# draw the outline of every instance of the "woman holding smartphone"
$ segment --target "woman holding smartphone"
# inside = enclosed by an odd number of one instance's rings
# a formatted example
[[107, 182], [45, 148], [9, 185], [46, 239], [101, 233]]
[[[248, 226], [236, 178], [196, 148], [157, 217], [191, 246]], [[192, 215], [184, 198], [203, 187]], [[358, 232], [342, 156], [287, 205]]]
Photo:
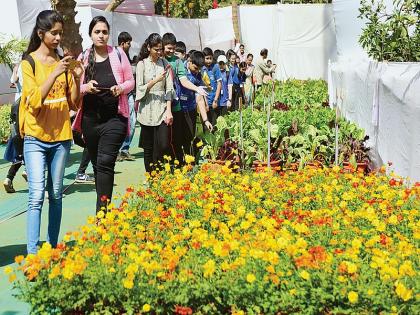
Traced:
[[174, 94], [172, 79], [168, 72], [172, 70], [169, 63], [162, 58], [162, 37], [158, 34], [152, 33], [146, 40], [142, 46], [139, 55], [139, 61], [137, 65], [136, 72], [137, 87], [136, 90], [136, 99], [139, 103], [138, 121], [141, 123], [140, 147], [144, 148], [144, 158], [145, 168], [147, 172], [151, 172], [156, 164], [163, 160], [164, 155], [173, 155], [173, 149], [170, 142], [171, 132], [171, 126], [173, 122], [173, 117], [171, 109], [171, 102]]
[[55, 248], [57, 244], [61, 224], [62, 210], [62, 193], [64, 170], [71, 145], [72, 133], [70, 119], [70, 109], [77, 110], [80, 99], [80, 78], [83, 72], [83, 68], [77, 65], [70, 70], [70, 63], [71, 57], [60, 58], [57, 53], [57, 49], [61, 41], [64, 23], [63, 18], [57, 11], [45, 10], [38, 14], [25, 57], [21, 64], [23, 81], [23, 88], [19, 110], [19, 121], [20, 133], [24, 140], [24, 157], [26, 166], [28, 170], [29, 200], [27, 215], [27, 233], [28, 239], [27, 250], [28, 254], [35, 254], [38, 250], [40, 235], [41, 210], [43, 205], [45, 190], [45, 168], [48, 174], [47, 186], [49, 202], [48, 227], [47, 241]]
[[108, 22], [102, 15], [93, 18], [89, 26], [89, 34], [93, 43], [92, 47], [80, 55], [78, 59], [82, 62], [85, 68], [85, 74], [82, 79], [81, 91], [83, 95], [83, 102], [74, 122], [74, 129], [82, 132], [94, 169], [97, 198], [96, 208], [97, 212], [106, 206], [112, 196], [114, 180], [114, 169], [119, 150], [129, 130], [128, 122], [129, 110], [127, 95], [134, 87], [134, 80], [130, 63], [124, 51], [120, 48], [107, 45], [110, 35]]

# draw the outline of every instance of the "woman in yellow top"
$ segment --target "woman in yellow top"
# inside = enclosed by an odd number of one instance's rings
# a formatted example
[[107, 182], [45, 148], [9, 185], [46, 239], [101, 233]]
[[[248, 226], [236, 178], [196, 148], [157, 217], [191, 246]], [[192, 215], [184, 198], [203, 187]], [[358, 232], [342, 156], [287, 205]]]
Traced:
[[47, 240], [54, 248], [57, 244], [62, 214], [62, 192], [64, 169], [71, 145], [72, 133], [69, 113], [70, 109], [77, 110], [80, 99], [80, 77], [83, 72], [83, 68], [68, 57], [61, 59], [56, 52], [63, 33], [63, 18], [57, 11], [47, 10], [41, 12], [37, 17], [35, 26], [31, 35], [26, 57], [22, 63], [23, 83], [23, 88], [19, 113], [20, 132], [24, 140], [24, 157], [28, 175], [29, 191], [29, 203], [28, 208], [27, 231], [28, 242], [27, 247], [28, 254], [36, 253], [39, 240], [41, 212], [44, 198], [45, 186], [45, 168], [48, 172], [47, 186], [49, 199], [49, 219]]

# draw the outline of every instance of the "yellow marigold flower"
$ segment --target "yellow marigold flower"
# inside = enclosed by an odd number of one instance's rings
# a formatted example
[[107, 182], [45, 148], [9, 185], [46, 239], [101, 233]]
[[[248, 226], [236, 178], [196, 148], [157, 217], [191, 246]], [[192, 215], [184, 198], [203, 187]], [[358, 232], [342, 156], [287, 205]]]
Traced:
[[102, 235], [102, 240], [107, 241], [109, 241], [111, 237], [109, 233], [106, 233]]
[[342, 275], [338, 276], [338, 281], [341, 282], [345, 282], [346, 280], [347, 279], [343, 276]]
[[148, 304], [144, 304], [142, 308], [142, 311], [145, 312], [149, 312], [151, 310], [151, 306]]
[[256, 276], [253, 274], [251, 273], [247, 275], [246, 279], [248, 283], [252, 283], [256, 280]]
[[17, 264], [21, 264], [24, 259], [24, 256], [22, 255], [17, 256], [15, 257], [15, 261]]
[[352, 247], [356, 248], [360, 248], [362, 246], [362, 242], [358, 239], [354, 239], [352, 242]]
[[210, 259], [205, 263], [203, 267], [204, 269], [204, 277], [211, 277], [215, 271], [215, 264], [214, 260]]
[[13, 268], [9, 266], [7, 266], [6, 268], [5, 266], [4, 272], [7, 276], [8, 275], [12, 273], [13, 272]]
[[411, 299], [412, 297], [412, 290], [406, 288], [403, 283], [397, 282], [395, 291], [399, 298], [400, 297], [403, 301], [407, 301]]
[[131, 289], [133, 288], [134, 284], [134, 282], [130, 279], [125, 279], [124, 278], [123, 283], [124, 288]]
[[357, 303], [358, 299], [358, 293], [354, 291], [350, 291], [348, 294], [348, 299], [350, 302], [351, 303]]
[[301, 271], [299, 275], [300, 275], [300, 277], [306, 280], [309, 280], [310, 279], [310, 275], [306, 270], [302, 270], [304, 271]]
[[393, 312], [397, 312], [397, 307], [396, 306], [392, 306], [391, 309]]
[[297, 290], [296, 289], [293, 289], [289, 290], [289, 293], [294, 296], [295, 294], [296, 296]]
[[53, 267], [49, 275], [49, 279], [53, 279], [57, 277], [59, 274], [60, 276], [60, 266], [57, 265]]
[[203, 146], [203, 142], [200, 140], [196, 145], [198, 148], [202, 146]]
[[391, 215], [388, 220], [388, 223], [393, 225], [397, 225], [399, 223], [398, 219], [396, 215]]
[[195, 161], [195, 158], [193, 156], [189, 155], [185, 155], [185, 162], [188, 164], [190, 164]]
[[349, 274], [353, 274], [357, 272], [358, 268], [356, 264], [349, 262], [347, 262], [347, 270]]
[[10, 274], [9, 277], [9, 282], [11, 283], [15, 281], [16, 279], [16, 274], [12, 273], [14, 274]]
[[166, 163], [164, 167], [165, 167], [165, 171], [168, 172], [169, 172], [171, 168], [170, 165], [171, 164]]
[[367, 291], [368, 296], [369, 295], [370, 296], [374, 294], [375, 293], [374, 290], [370, 289]]
[[105, 214], [105, 212], [101, 210], [101, 212], [100, 210], [97, 214], [97, 218], [101, 219], [104, 218]]

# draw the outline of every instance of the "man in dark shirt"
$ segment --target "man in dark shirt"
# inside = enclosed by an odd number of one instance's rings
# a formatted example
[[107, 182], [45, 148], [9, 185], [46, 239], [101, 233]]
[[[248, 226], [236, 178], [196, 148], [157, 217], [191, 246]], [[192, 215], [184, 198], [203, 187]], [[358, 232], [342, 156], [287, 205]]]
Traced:
[[[129, 152], [130, 147], [135, 131], [136, 120], [135, 101], [135, 89], [128, 94], [128, 100], [130, 115], [129, 119], [130, 127], [130, 133], [126, 138], [120, 150], [119, 157], [118, 155], [117, 161], [134, 161], [135, 159]], [[131, 46], [132, 36], [127, 32], [121, 32], [118, 37], [118, 44], [123, 50], [126, 54], [130, 62], [132, 62], [129, 55], [129, 51]]]

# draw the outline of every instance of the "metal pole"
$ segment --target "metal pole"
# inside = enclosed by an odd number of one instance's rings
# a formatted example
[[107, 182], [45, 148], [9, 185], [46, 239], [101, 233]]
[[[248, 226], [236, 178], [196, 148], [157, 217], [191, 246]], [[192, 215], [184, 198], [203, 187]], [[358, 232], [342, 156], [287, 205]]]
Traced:
[[242, 104], [242, 97], [239, 97], [239, 102], [240, 120], [240, 137], [241, 155], [241, 163], [243, 163], [244, 155], [243, 157], [244, 152], [243, 135], [243, 121]]
[[267, 148], [268, 153], [267, 164], [268, 168], [271, 168], [270, 161], [271, 163], [271, 123], [270, 119], [271, 113], [270, 115], [271, 110], [271, 106], [274, 102], [274, 82], [273, 80], [272, 88], [271, 101], [273, 102], [267, 104], [267, 138], [268, 150]]
[[339, 130], [338, 125], [338, 119], [339, 115], [338, 108], [338, 102], [337, 91], [336, 89], [335, 98], [335, 103], [333, 103], [333, 106], [335, 106], [335, 114], [336, 112], [335, 121], [335, 165], [338, 165], [338, 157], [339, 153], [338, 144], [338, 134]]

